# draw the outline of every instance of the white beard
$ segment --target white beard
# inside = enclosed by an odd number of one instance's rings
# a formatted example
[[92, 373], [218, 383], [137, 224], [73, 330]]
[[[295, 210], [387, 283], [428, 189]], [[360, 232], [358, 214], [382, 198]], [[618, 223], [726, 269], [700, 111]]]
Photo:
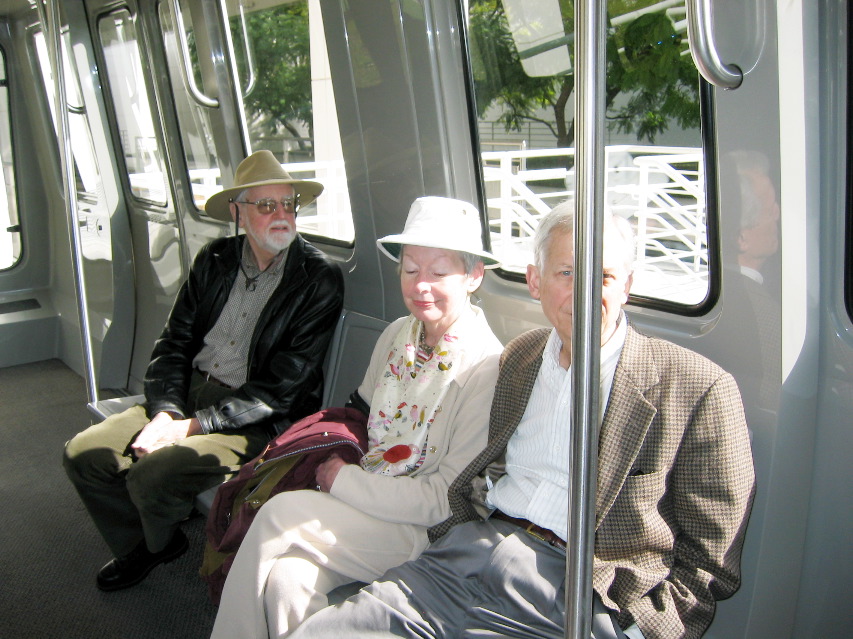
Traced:
[[[245, 230], [246, 234], [250, 236], [259, 247], [272, 253], [277, 253], [289, 247], [296, 235], [295, 229], [287, 223], [282, 221], [271, 224], [262, 235], [256, 234], [250, 225], [246, 225]], [[277, 229], [287, 229], [287, 233], [281, 232], [273, 232]]]

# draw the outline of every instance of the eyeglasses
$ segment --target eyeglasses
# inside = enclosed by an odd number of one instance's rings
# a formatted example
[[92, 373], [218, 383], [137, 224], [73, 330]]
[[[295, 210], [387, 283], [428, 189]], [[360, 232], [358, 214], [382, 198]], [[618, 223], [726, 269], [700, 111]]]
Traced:
[[299, 195], [291, 198], [285, 198], [279, 201], [271, 198], [266, 198], [255, 201], [243, 201], [231, 200], [232, 202], [240, 204], [248, 204], [256, 206], [260, 214], [265, 215], [270, 215], [276, 212], [279, 206], [286, 212], [297, 214], [299, 207]]

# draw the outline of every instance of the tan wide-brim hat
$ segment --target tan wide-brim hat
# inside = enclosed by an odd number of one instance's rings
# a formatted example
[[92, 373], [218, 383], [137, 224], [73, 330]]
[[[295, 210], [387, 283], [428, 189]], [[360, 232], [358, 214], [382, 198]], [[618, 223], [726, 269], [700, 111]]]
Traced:
[[317, 182], [292, 178], [284, 169], [272, 153], [267, 150], [260, 150], [250, 155], [239, 164], [235, 174], [233, 186], [222, 191], [210, 197], [205, 206], [206, 214], [218, 220], [231, 221], [229, 206], [230, 201], [245, 189], [269, 185], [287, 184], [292, 186], [295, 192], [299, 197], [299, 206], [306, 206], [315, 200], [324, 189], [323, 185]]
[[393, 260], [399, 262], [402, 245], [412, 245], [466, 252], [481, 258], [486, 269], [499, 266], [499, 260], [492, 254], [484, 250], [482, 239], [482, 220], [478, 209], [468, 202], [444, 197], [429, 196], [416, 199], [411, 206], [403, 232], [399, 234], [387, 236], [377, 240], [377, 244], [380, 250]]

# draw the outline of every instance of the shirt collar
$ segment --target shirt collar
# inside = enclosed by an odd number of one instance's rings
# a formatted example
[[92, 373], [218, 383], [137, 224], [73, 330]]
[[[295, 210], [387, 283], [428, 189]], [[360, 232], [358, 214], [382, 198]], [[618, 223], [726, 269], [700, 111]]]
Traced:
[[[253, 272], [260, 272], [257, 261], [248, 239], [243, 242], [242, 260], [244, 268]], [[265, 272], [275, 274], [281, 271], [289, 253], [290, 245], [287, 248], [283, 249], [276, 259], [276, 263]]]
[[617, 320], [617, 325], [613, 334], [601, 348], [601, 360], [602, 364], [606, 361], [611, 360], [616, 353], [618, 360], [618, 354], [621, 350], [626, 338], [627, 332], [627, 321], [623, 310], [620, 314]]

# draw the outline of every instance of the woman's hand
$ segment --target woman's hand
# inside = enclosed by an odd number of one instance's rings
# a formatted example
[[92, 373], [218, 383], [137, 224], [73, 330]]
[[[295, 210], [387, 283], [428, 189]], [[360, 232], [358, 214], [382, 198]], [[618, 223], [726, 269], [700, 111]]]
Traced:
[[328, 459], [318, 465], [315, 476], [318, 490], [328, 493], [331, 489], [339, 470], [347, 463], [334, 452]]

